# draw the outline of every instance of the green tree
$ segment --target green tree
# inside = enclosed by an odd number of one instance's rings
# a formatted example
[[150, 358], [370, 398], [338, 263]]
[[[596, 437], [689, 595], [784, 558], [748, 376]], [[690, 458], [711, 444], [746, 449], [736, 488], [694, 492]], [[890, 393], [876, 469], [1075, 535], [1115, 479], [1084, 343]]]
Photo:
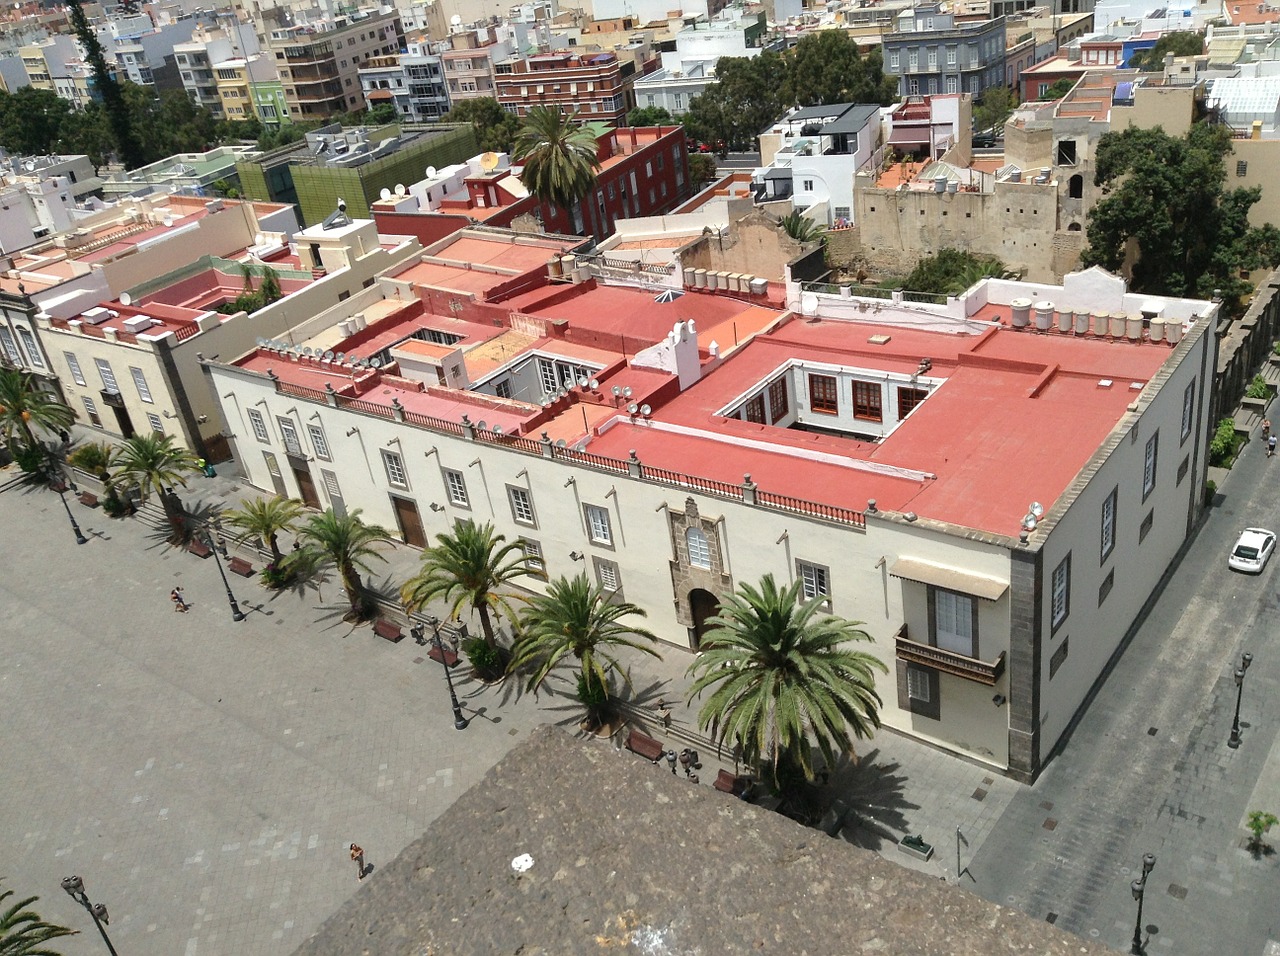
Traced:
[[520, 126], [518, 118], [506, 110], [492, 96], [483, 98], [460, 100], [444, 117], [442, 122], [474, 125], [478, 144], [481, 150], [512, 153]]
[[7, 445], [14, 446], [15, 436], [19, 437], [21, 446], [29, 449], [37, 444], [36, 427], [55, 434], [67, 430], [74, 420], [74, 412], [42, 388], [34, 376], [22, 370], [0, 368], [0, 430]]
[[649, 106], [633, 108], [626, 116], [626, 127], [652, 127], [677, 125], [678, 122], [665, 107]]
[[469, 519], [455, 522], [452, 532], [437, 535], [437, 544], [423, 551], [420, 571], [403, 585], [401, 595], [405, 608], [420, 611], [436, 598], [448, 602], [450, 616], [456, 617], [464, 606], [470, 607], [479, 616], [485, 643], [492, 649], [497, 647], [490, 611], [514, 620], [516, 616], [502, 590], [512, 582], [531, 573], [526, 564], [524, 545], [519, 541], [505, 543], [505, 536], [495, 533], [491, 522], [480, 526]]
[[1016, 278], [1015, 274], [1007, 270], [1003, 262], [995, 257], [978, 255], [952, 248], [944, 248], [935, 255], [921, 259], [904, 280], [903, 287], [911, 291], [956, 296], [963, 292], [985, 277]]
[[973, 126], [976, 131], [1000, 130], [1017, 104], [1015, 93], [1007, 87], [998, 86], [987, 89], [982, 95], [982, 100], [973, 107]]
[[95, 90], [100, 100], [114, 138], [115, 146], [121, 161], [130, 170], [146, 164], [143, 150], [133, 127], [129, 109], [125, 102], [120, 86], [107, 66], [102, 48], [94, 31], [89, 25], [80, 0], [68, 0], [67, 5], [72, 27], [93, 74]]
[[70, 454], [67, 460], [69, 464], [93, 475], [104, 482], [109, 481], [109, 473], [115, 449], [110, 443], [103, 441], [94, 441], [78, 445]]
[[63, 129], [74, 113], [70, 104], [52, 91], [25, 85], [12, 94], [0, 90], [0, 145], [13, 156], [30, 156], [45, 155], [58, 152]]
[[200, 471], [196, 456], [188, 450], [174, 444], [174, 436], [150, 433], [127, 438], [118, 449], [113, 459], [115, 470], [111, 477], [112, 483], [122, 488], [136, 488], [144, 500], [153, 492], [159, 496], [167, 519], [176, 536], [184, 534], [183, 517], [179, 512], [173, 488], [187, 485], [187, 477]]
[[771, 763], [775, 788], [784, 789], [799, 772], [806, 781], [814, 778], [810, 750], [815, 744], [830, 768], [838, 755], [852, 753], [854, 739], [869, 736], [879, 725], [881, 700], [875, 689], [875, 671], [887, 673], [887, 668], [877, 657], [848, 645], [873, 641], [858, 623], [830, 615], [819, 616], [824, 597], [801, 600], [801, 581], [781, 590], [770, 575], [765, 575], [758, 588], [745, 583], [727, 599], [701, 644], [702, 653], [688, 669], [695, 679], [689, 690], [690, 703], [707, 690], [712, 691], [698, 712], [699, 725], [721, 744], [739, 745], [745, 762], [753, 766]]
[[703, 153], [693, 153], [688, 156], [690, 178], [693, 183], [706, 183], [715, 179], [717, 174], [717, 166], [714, 160], [710, 155]]
[[0, 890], [0, 953], [4, 956], [58, 956], [58, 953], [44, 945], [55, 939], [76, 935], [78, 931], [45, 922], [35, 911], [28, 908], [40, 898], [34, 896], [9, 904], [10, 898], [14, 896], [13, 890]]
[[[576, 222], [581, 218], [580, 202], [594, 189], [601, 164], [598, 155], [598, 139], [608, 131], [603, 123], [578, 121], [577, 114], [566, 114], [557, 109], [535, 106], [530, 108], [516, 138], [515, 155], [523, 164], [521, 179], [526, 188], [537, 198], [572, 213]], [[594, 223], [596, 217], [595, 204], [590, 203], [586, 211]]]
[[599, 587], [589, 582], [584, 572], [571, 579], [562, 577], [550, 584], [546, 594], [531, 597], [520, 618], [522, 633], [516, 642], [509, 670], [532, 666], [533, 672], [528, 684], [529, 690], [536, 690], [559, 663], [570, 656], [577, 661], [579, 672], [579, 697], [594, 712], [591, 716], [598, 720], [605, 719], [611, 698], [610, 675], [617, 670], [627, 679], [613, 650], [619, 648], [629, 648], [657, 657], [661, 656], [653, 646], [657, 639], [649, 631], [621, 622], [624, 617], [645, 617], [645, 611], [630, 602], [616, 602]]
[[233, 529], [233, 540], [258, 542], [270, 551], [273, 565], [279, 566], [284, 558], [278, 544], [278, 535], [283, 532], [293, 532], [303, 514], [303, 505], [298, 500], [278, 497], [245, 500], [239, 508], [226, 511], [221, 514], [221, 521]]
[[1088, 215], [1088, 245], [1082, 253], [1083, 265], [1098, 265], [1118, 273], [1135, 251], [1129, 286], [1136, 292], [1207, 298], [1220, 290], [1228, 311], [1235, 311], [1252, 286], [1239, 273], [1280, 265], [1280, 232], [1274, 226], [1250, 227], [1247, 213], [1260, 197], [1259, 189], [1225, 189], [1225, 158], [1231, 149], [1230, 133], [1224, 126], [1194, 123], [1185, 136], [1174, 138], [1160, 129], [1129, 128], [1120, 133], [1108, 133], [1100, 139], [1095, 156], [1095, 181], [1104, 193]]
[[331, 507], [322, 514], [312, 515], [299, 531], [299, 549], [285, 559], [284, 565], [287, 570], [318, 569], [333, 566], [338, 570], [350, 607], [347, 617], [352, 620], [361, 620], [367, 616], [365, 590], [359, 571], [370, 572], [372, 559], [387, 560], [377, 550], [378, 546], [390, 543], [392, 539], [390, 533], [378, 526], [365, 524], [360, 518], [360, 508], [342, 516], [337, 515]]
[[368, 125], [379, 126], [393, 124], [400, 122], [400, 116], [394, 103], [384, 102], [371, 107], [366, 114], [365, 121]]
[[1190, 31], [1180, 31], [1162, 35], [1150, 49], [1134, 51], [1126, 67], [1150, 72], [1161, 70], [1164, 65], [1165, 55], [1172, 54], [1176, 57], [1196, 56], [1204, 53], [1204, 34]]
[[1053, 83], [1040, 97], [1040, 101], [1051, 101], [1060, 99], [1066, 96], [1076, 84], [1077, 80], [1069, 78], [1062, 78]]
[[698, 141], [710, 144], [725, 144], [726, 150], [752, 150], [756, 148], [756, 137], [782, 114], [788, 104], [786, 98], [789, 80], [788, 61], [779, 54], [766, 51], [753, 58], [723, 57], [717, 63], [717, 81], [690, 102], [690, 108], [684, 118], [686, 126]]
[[898, 100], [898, 83], [895, 77], [885, 75], [879, 49], [863, 56], [855, 38], [843, 29], [819, 30], [802, 37], [788, 55], [785, 103], [803, 106], [824, 105], [840, 103], [873, 103], [887, 105]]
[[825, 226], [806, 217], [797, 210], [793, 210], [780, 219], [780, 225], [787, 236], [798, 242], [807, 243], [825, 240], [826, 232]]

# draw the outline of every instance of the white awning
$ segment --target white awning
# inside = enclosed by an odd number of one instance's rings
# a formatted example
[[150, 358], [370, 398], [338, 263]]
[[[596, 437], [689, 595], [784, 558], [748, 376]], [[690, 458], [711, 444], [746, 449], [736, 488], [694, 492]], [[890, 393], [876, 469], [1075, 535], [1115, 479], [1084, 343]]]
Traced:
[[899, 558], [888, 570], [892, 576], [942, 588], [948, 590], [973, 595], [988, 601], [997, 601], [1008, 589], [1007, 582], [948, 567], [910, 558]]

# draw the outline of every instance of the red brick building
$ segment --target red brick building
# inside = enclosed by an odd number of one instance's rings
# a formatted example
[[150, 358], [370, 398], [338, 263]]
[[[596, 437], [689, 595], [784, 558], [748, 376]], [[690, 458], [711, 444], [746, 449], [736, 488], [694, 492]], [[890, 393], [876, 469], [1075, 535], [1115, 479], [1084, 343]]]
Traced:
[[613, 52], [585, 53], [558, 52], [499, 62], [494, 65], [494, 89], [497, 100], [509, 111], [523, 118], [532, 106], [553, 107], [568, 113], [578, 112], [581, 119], [620, 125], [634, 105], [633, 83], [636, 70], [634, 62], [622, 63]]
[[427, 245], [442, 238], [441, 228], [454, 231], [445, 220], [452, 220], [456, 229], [470, 222], [508, 228], [520, 216], [532, 215], [539, 219], [548, 234], [591, 235], [600, 240], [613, 232], [616, 220], [665, 214], [690, 195], [692, 189], [688, 170], [686, 140], [683, 126], [613, 129], [599, 139], [598, 150], [601, 166], [595, 191], [574, 210], [563, 209], [530, 196], [515, 198], [503, 182], [513, 175], [513, 168], [496, 168], [486, 172], [477, 168], [463, 179], [463, 188], [410, 212], [404, 199], [383, 200], [371, 206], [380, 233], [388, 235], [414, 235]]

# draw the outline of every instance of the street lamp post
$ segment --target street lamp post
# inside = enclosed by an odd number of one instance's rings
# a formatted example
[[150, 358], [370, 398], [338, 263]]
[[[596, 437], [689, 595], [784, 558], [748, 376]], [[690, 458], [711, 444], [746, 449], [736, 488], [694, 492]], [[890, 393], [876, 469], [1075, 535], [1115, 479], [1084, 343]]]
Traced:
[[1243, 684], [1245, 675], [1252, 662], [1252, 653], [1243, 653], [1240, 667], [1235, 670], [1233, 675], [1237, 688], [1237, 698], [1233, 723], [1228, 742], [1228, 746], [1232, 749], [1237, 749], [1240, 745], [1241, 740], [1239, 719]]
[[1132, 956], [1143, 956], [1144, 950], [1141, 936], [1143, 903], [1147, 878], [1154, 867], [1156, 859], [1152, 853], [1144, 854], [1142, 866], [1142, 875], [1140, 879], [1136, 879], [1131, 882], [1131, 891], [1134, 899], [1138, 904], [1137, 915], [1131, 949]]
[[87, 543], [87, 539], [83, 534], [73, 514], [65, 497], [66, 485], [63, 481], [57, 480], [53, 485], [54, 490], [58, 493], [65, 510], [79, 546]]
[[85, 890], [83, 882], [80, 877], [74, 875], [61, 880], [61, 887], [91, 915], [111, 956], [118, 956], [103, 926], [109, 925], [109, 917], [106, 906], [101, 903], [94, 904], [89, 899]]
[[[455, 692], [440, 633], [440, 619], [429, 616], [428, 621], [434, 631], [430, 643], [437, 653], [444, 669], [453, 712], [455, 729], [461, 731], [468, 727], [469, 719], [464, 716]], [[424, 628], [419, 624], [411, 627], [410, 631], [416, 643], [420, 645], [424, 643]]]
[[212, 532], [206, 524], [202, 529], [207, 537], [209, 545], [213, 552], [213, 556], [225, 589], [231, 610], [233, 621], [239, 622], [245, 620], [245, 615], [240, 609], [230, 587], [218, 553], [218, 548]]

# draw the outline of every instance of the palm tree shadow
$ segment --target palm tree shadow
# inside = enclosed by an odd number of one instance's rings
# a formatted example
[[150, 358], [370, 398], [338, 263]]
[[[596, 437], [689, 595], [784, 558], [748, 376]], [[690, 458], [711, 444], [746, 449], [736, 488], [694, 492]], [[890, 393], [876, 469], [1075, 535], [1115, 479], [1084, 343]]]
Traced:
[[828, 788], [833, 797], [833, 803], [838, 800], [846, 808], [841, 835], [846, 841], [869, 850], [879, 851], [885, 842], [896, 844], [901, 834], [908, 830], [908, 822], [905, 811], [918, 809], [918, 805], [905, 800], [904, 793], [907, 778], [901, 771], [901, 764], [896, 762], [881, 762], [878, 747], [859, 758], [843, 757], [831, 771]]

